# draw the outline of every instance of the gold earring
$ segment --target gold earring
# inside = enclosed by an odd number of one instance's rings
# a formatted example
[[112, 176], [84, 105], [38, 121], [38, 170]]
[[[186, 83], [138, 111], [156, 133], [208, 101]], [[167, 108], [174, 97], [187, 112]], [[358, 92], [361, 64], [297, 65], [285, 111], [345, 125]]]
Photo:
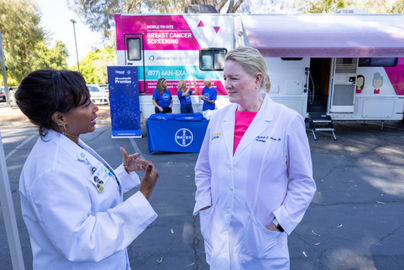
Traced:
[[59, 127], [63, 126], [63, 130], [60, 132], [64, 135], [66, 135], [66, 125], [63, 123], [58, 123], [59, 129], [60, 131], [61, 128]]

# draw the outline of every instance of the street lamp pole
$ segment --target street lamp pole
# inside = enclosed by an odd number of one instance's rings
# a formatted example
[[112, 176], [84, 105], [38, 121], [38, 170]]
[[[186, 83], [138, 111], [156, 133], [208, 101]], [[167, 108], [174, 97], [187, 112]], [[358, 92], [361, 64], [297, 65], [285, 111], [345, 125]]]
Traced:
[[80, 72], [79, 63], [78, 51], [76, 37], [75, 29], [75, 25], [76, 21], [74, 19], [70, 19], [70, 20], [73, 24], [74, 34], [75, 42], [76, 50], [77, 64], [79, 73]]

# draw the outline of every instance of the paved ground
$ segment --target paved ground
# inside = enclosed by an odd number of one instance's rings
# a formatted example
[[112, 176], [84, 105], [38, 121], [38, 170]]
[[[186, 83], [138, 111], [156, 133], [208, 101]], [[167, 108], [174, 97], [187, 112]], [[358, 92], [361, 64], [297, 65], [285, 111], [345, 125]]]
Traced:
[[[403, 269], [404, 261], [404, 170], [404, 122], [387, 122], [382, 131], [378, 122], [362, 125], [358, 122], [338, 122], [336, 125], [338, 141], [333, 141], [331, 134], [319, 133], [317, 142], [308, 132], [313, 159], [314, 175], [318, 189], [312, 204], [302, 222], [289, 238], [289, 244], [291, 259], [291, 269], [364, 269]], [[83, 136], [84, 140], [114, 166], [120, 165], [121, 159], [118, 146], [124, 146], [129, 152], [140, 151], [145, 158], [154, 162], [159, 170], [161, 177], [151, 198], [151, 202], [159, 217], [143, 234], [130, 245], [129, 253], [132, 269], [208, 269], [204, 256], [203, 243], [199, 228], [199, 219], [192, 216], [195, 189], [193, 170], [198, 154], [158, 153], [150, 156], [147, 151], [147, 138], [137, 139], [111, 139], [111, 131], [109, 126], [100, 126], [94, 133]], [[0, 126], [6, 155], [11, 188], [17, 216], [26, 269], [32, 269], [32, 258], [28, 235], [21, 217], [18, 189], [18, 179], [23, 163], [36, 140], [35, 129], [31, 127], [18, 127]], [[6, 237], [0, 237], [0, 269], [11, 269], [11, 264]], [[4, 220], [0, 214], [0, 235], [5, 235]]]

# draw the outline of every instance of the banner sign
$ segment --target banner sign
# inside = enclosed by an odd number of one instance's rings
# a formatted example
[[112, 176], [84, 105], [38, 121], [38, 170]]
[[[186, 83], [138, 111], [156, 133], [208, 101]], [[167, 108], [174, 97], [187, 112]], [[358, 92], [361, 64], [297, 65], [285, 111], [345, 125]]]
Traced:
[[108, 72], [109, 94], [111, 119], [112, 133], [112, 137], [115, 138], [124, 137], [141, 138], [141, 121], [140, 116], [139, 93], [138, 74], [138, 70], [136, 66], [108, 66]]

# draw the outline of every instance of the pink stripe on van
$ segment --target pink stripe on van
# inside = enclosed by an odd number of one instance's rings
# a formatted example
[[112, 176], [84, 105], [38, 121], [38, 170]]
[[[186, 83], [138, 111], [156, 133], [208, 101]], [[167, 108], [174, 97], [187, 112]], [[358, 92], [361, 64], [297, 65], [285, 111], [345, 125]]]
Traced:
[[162, 16], [150, 15], [124, 16], [117, 14], [114, 17], [116, 25], [117, 50], [125, 50], [125, 42], [124, 35], [133, 34], [142, 34], [144, 39], [144, 50], [199, 50], [200, 46], [183, 16], [177, 15], [160, 15]]

